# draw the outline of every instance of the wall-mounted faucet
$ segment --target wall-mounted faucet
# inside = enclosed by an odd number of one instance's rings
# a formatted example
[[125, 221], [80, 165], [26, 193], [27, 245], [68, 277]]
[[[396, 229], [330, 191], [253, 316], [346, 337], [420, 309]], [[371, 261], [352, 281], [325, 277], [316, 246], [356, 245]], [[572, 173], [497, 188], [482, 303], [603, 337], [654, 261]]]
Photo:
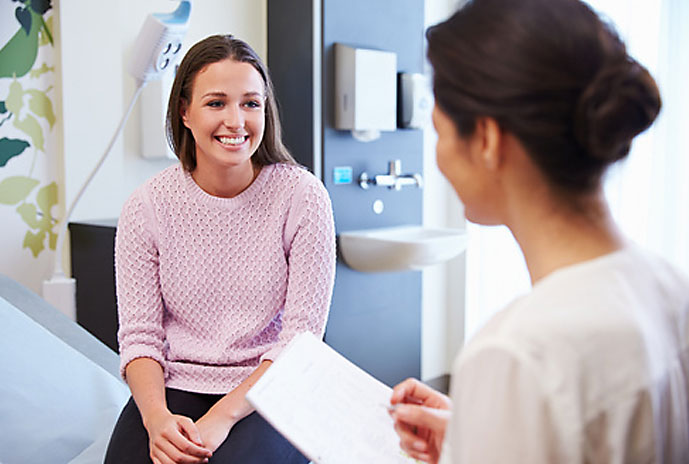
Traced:
[[421, 175], [416, 173], [412, 174], [401, 174], [401, 160], [393, 160], [389, 162], [389, 173], [378, 175], [371, 177], [364, 171], [359, 178], [359, 184], [363, 189], [367, 189], [372, 186], [382, 186], [390, 189], [399, 190], [404, 186], [415, 186], [419, 188], [423, 188], [423, 180]]

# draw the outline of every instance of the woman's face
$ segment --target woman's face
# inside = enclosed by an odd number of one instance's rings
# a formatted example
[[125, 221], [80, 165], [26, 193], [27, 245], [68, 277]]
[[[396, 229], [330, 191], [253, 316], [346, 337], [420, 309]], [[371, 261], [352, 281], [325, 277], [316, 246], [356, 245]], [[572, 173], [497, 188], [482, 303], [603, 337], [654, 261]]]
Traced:
[[192, 133], [195, 141], [197, 165], [215, 168], [226, 168], [247, 164], [260, 144], [263, 136], [265, 125], [265, 88], [261, 75], [251, 64], [226, 59], [208, 65], [200, 70], [194, 78], [190, 102], [184, 107], [182, 116], [184, 124]]
[[454, 123], [446, 113], [436, 105], [433, 111], [433, 121], [438, 137], [436, 148], [436, 158], [439, 169], [450, 183], [464, 205], [466, 218], [473, 222], [487, 225], [500, 223], [496, 216], [497, 206], [497, 193], [495, 172], [486, 167], [482, 151], [484, 148], [481, 133], [478, 127], [473, 135], [461, 136], [457, 130]]

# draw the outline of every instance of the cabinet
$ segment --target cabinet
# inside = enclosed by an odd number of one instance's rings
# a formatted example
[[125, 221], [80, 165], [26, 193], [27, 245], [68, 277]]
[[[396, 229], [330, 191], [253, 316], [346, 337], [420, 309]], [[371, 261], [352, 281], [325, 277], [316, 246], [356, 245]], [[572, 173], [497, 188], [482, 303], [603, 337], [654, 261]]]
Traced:
[[76, 281], [76, 319], [79, 324], [116, 352], [118, 351], [117, 336], [117, 330], [118, 326], [115, 287], [114, 256], [114, 242], [117, 222], [116, 218], [98, 221], [75, 222], [69, 223], [72, 270], [72, 274]]

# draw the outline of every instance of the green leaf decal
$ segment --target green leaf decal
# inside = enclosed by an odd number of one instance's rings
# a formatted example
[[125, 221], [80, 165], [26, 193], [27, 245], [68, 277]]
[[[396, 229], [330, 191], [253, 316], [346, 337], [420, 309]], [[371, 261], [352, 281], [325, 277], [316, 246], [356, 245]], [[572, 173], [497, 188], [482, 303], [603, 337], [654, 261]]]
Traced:
[[6, 107], [10, 112], [18, 115], [20, 112], [24, 104], [23, 100], [24, 92], [22, 87], [20, 83], [15, 79], [9, 86], [9, 92], [6, 101], [5, 100]]
[[31, 10], [31, 27], [28, 33], [21, 27], [0, 51], [0, 78], [5, 77], [21, 77], [28, 73], [33, 66], [37, 56], [39, 31], [42, 26], [42, 17]]
[[48, 220], [49, 225], [50, 224], [51, 210], [53, 206], [57, 205], [58, 201], [58, 188], [56, 182], [53, 182], [45, 186], [40, 189], [37, 194], [37, 203], [41, 211]]
[[13, 123], [15, 127], [25, 133], [31, 138], [32, 144], [37, 150], [45, 151], [43, 131], [35, 117], [30, 114], [27, 114], [24, 119], [15, 118]]
[[49, 232], [48, 230], [49, 242], [49, 248], [53, 250], [57, 249], [56, 248], [57, 241], [58, 235], [51, 230]]
[[45, 14], [48, 10], [52, 8], [51, 0], [31, 0], [30, 5], [31, 9], [40, 15]]
[[38, 257], [41, 251], [45, 248], [43, 243], [45, 236], [45, 231], [40, 231], [39, 233], [35, 234], [30, 231], [27, 231], [24, 240], [23, 244], [23, 248], [30, 248], [34, 257]]
[[35, 89], [30, 89], [25, 92], [30, 95], [29, 108], [36, 115], [45, 118], [49, 123], [51, 129], [55, 122], [55, 115], [53, 111], [52, 103], [46, 93]]
[[15, 15], [20, 24], [22, 28], [26, 32], [27, 36], [31, 31], [32, 17], [31, 13], [28, 8], [24, 7], [17, 7], [15, 11]]
[[21, 154], [30, 144], [24, 140], [16, 139], [2, 138], [0, 141], [0, 167], [4, 167], [10, 159]]
[[39, 183], [39, 181], [25, 176], [11, 176], [0, 181], [0, 204], [13, 205], [18, 203], [26, 198], [29, 194]]
[[45, 63], [44, 63], [38, 68], [32, 69], [29, 74], [31, 78], [37, 78], [46, 73], [55, 71], [55, 67], [50, 67]]
[[17, 211], [22, 219], [31, 229], [35, 229], [40, 227], [40, 222], [37, 216], [37, 210], [34, 204], [27, 203], [23, 203], [17, 207]]
[[51, 208], [57, 204], [58, 186], [54, 181], [39, 190], [36, 197], [38, 208], [34, 204], [28, 203], [22, 203], [16, 209], [23, 221], [36, 232], [27, 231], [22, 247], [31, 249], [34, 256], [36, 258], [45, 247], [44, 242], [47, 235], [48, 239], [48, 245], [50, 249], [55, 249], [57, 240], [57, 234], [52, 231], [53, 227], [58, 223], [51, 217]]
[[40, 30], [39, 39], [39, 46], [43, 46], [49, 44], [54, 45], [53, 37], [51, 32], [52, 28], [53, 30], [52, 23], [53, 15], [45, 22], [41, 16], [42, 26]]

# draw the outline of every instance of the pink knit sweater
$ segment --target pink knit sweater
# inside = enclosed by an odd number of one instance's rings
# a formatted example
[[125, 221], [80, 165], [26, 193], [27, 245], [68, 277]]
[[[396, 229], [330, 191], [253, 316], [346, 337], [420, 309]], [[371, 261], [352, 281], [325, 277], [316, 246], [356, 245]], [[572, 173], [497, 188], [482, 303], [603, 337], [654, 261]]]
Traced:
[[165, 371], [166, 386], [188, 391], [225, 394], [236, 387], [265, 359], [273, 360], [297, 332], [309, 331], [323, 336], [333, 286], [335, 267], [335, 237], [331, 203], [323, 184], [306, 170], [296, 166], [279, 164], [264, 167], [255, 180], [244, 192], [233, 198], [214, 197], [203, 191], [180, 165], [167, 168], [137, 189], [124, 205], [116, 234], [116, 274], [119, 321], [119, 338], [122, 375], [127, 364], [138, 357], [149, 357], [159, 362]]

